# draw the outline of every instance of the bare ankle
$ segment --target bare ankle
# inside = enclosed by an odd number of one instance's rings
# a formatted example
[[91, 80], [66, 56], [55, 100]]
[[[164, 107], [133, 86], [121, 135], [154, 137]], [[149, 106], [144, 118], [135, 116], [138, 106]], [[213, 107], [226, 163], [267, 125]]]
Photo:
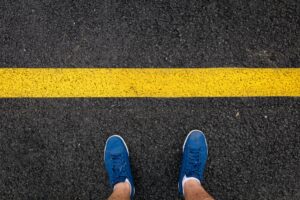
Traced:
[[201, 188], [201, 184], [196, 180], [192, 179], [191, 180], [187, 180], [184, 185], [184, 189], [185, 191], [190, 189], [199, 188], [199, 185]]
[[191, 179], [191, 180], [186, 181], [184, 185], [184, 195], [186, 200], [193, 200], [197, 199], [208, 200], [213, 200], [213, 199], [204, 189], [201, 184], [201, 183], [196, 180]]
[[122, 193], [130, 195], [130, 186], [128, 182], [119, 182], [121, 183], [117, 183], [114, 187], [114, 191], [118, 192], [122, 192]]

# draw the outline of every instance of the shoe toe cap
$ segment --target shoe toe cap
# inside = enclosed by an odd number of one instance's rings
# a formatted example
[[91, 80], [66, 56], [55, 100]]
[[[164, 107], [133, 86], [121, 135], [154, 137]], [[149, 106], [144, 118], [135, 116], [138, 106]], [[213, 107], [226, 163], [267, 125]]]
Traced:
[[192, 144], [199, 145], [203, 144], [204, 141], [204, 144], [206, 140], [205, 138], [205, 134], [204, 136], [203, 132], [196, 130], [195, 130], [191, 132], [189, 137], [188, 140], [189, 144], [192, 145]]
[[119, 153], [123, 151], [126, 151], [126, 147], [122, 139], [120, 138], [122, 137], [116, 136], [112, 136], [107, 140], [106, 145], [106, 151], [112, 153]]

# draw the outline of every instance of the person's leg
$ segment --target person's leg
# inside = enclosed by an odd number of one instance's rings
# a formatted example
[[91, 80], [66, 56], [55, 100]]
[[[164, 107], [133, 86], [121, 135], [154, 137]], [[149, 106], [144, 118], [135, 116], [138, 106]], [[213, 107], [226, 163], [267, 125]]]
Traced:
[[201, 184], [201, 182], [204, 182], [204, 176], [203, 176], [205, 168], [207, 158], [208, 154], [207, 144], [205, 136], [202, 132], [197, 130], [192, 130], [188, 135], [185, 140], [183, 147], [183, 155], [180, 173], [178, 185], [179, 187], [179, 191], [180, 195], [185, 197], [185, 199], [190, 200], [211, 200], [213, 199], [204, 189]]
[[198, 181], [192, 180], [188, 180], [184, 185], [184, 192], [185, 192], [184, 196], [186, 200], [213, 200], [213, 199], [204, 189]]
[[130, 200], [130, 185], [127, 183], [118, 183], [114, 186], [114, 190], [112, 194], [108, 199], [109, 200]]
[[134, 187], [133, 178], [131, 172], [129, 158], [129, 154], [128, 149], [125, 142], [124, 142], [123, 138], [117, 135], [112, 135], [114, 136], [109, 137], [106, 143], [104, 153], [104, 157], [105, 167], [108, 174], [110, 183], [113, 188], [113, 192], [109, 199], [110, 200], [116, 200], [114, 199], [123, 200], [128, 200], [133, 197], [135, 192]]

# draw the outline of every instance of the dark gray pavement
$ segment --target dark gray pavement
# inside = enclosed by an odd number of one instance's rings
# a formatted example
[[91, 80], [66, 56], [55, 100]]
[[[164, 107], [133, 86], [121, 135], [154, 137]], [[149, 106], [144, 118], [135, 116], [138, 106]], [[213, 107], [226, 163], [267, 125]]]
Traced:
[[5, 199], [105, 199], [110, 193], [107, 177], [102, 163], [105, 140], [110, 134], [121, 134], [127, 142], [130, 149], [133, 171], [136, 183], [136, 199], [177, 199], [177, 182], [183, 141], [189, 130], [197, 128], [203, 130], [207, 136], [209, 148], [209, 158], [206, 174], [206, 188], [218, 199], [299, 199], [300, 195], [299, 190], [299, 149], [300, 137], [299, 133], [300, 121], [299, 112], [300, 108], [299, 99], [289, 98], [221, 99], [28, 99], [0, 100], [0, 107], [1, 113], [0, 117], [1, 137], [0, 144], [1, 170], [0, 195]]
[[[84, 98], [72, 99], [0, 99], [0, 199], [105, 199], [110, 193], [107, 177], [102, 163], [105, 140], [110, 134], [121, 134], [126, 140], [131, 152], [133, 173], [136, 181], [136, 199], [177, 199], [177, 181], [183, 140], [189, 131], [196, 128], [204, 131], [207, 135], [209, 148], [209, 159], [207, 167], [205, 188], [217, 199], [249, 199], [296, 200], [300, 199], [300, 98], [277, 98], [223, 98], [155, 99], [140, 98], [130, 99], [88, 99]], [[211, 67], [235, 66], [254, 67], [298, 67], [300, 63], [300, 10], [299, 1], [209, 1], [84, 1], [38, 0], [16, 1], [0, 0], [0, 67], [48, 67], [95, 67], [99, 66], [116, 67], [184, 67], [188, 66]]]
[[277, 0], [239, 0], [222, 1], [212, 0], [186, 0], [168, 1], [164, 0], [148, 1], [141, 0], [137, 1], [97, 0], [92, 1], [80, 0], [75, 1], [71, 0], [0, 0], [0, 66], [68, 66], [72, 67], [113, 66], [131, 67], [136, 66], [146, 67], [213, 66], [277, 66], [292, 67], [299, 66], [300, 54], [300, 2], [296, 0], [281, 1]]

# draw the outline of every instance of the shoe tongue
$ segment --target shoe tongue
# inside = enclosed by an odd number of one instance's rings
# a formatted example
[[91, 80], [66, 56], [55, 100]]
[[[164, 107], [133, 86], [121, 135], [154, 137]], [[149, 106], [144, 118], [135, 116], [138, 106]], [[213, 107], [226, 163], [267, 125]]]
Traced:
[[196, 170], [188, 170], [186, 173], [186, 177], [192, 177], [196, 178], [200, 180], [201, 177], [200, 176], [199, 172]]
[[114, 185], [121, 182], [125, 182], [126, 181], [126, 177], [119, 176], [121, 177], [117, 177], [114, 181]]
[[195, 173], [196, 172], [188, 171], [190, 172], [187, 172], [186, 176], [188, 177], [186, 178], [193, 177], [199, 179], [199, 174]]
[[126, 175], [124, 173], [126, 167], [126, 163], [123, 162], [122, 153], [118, 152], [111, 152], [111, 156], [113, 160], [113, 164], [114, 178], [114, 184], [116, 184], [120, 182], [124, 182], [126, 179]]
[[124, 182], [126, 179], [127, 178], [125, 174], [121, 173], [123, 172], [121, 171], [125, 169], [121, 169], [125, 166], [121, 166], [117, 168], [115, 172], [116, 175], [114, 177], [114, 185], [120, 182]]
[[187, 177], [194, 177], [199, 179], [199, 173], [198, 173], [200, 166], [200, 158], [198, 157], [200, 154], [200, 150], [202, 150], [198, 147], [191, 147], [189, 150], [189, 166], [187, 171], [186, 174]]

